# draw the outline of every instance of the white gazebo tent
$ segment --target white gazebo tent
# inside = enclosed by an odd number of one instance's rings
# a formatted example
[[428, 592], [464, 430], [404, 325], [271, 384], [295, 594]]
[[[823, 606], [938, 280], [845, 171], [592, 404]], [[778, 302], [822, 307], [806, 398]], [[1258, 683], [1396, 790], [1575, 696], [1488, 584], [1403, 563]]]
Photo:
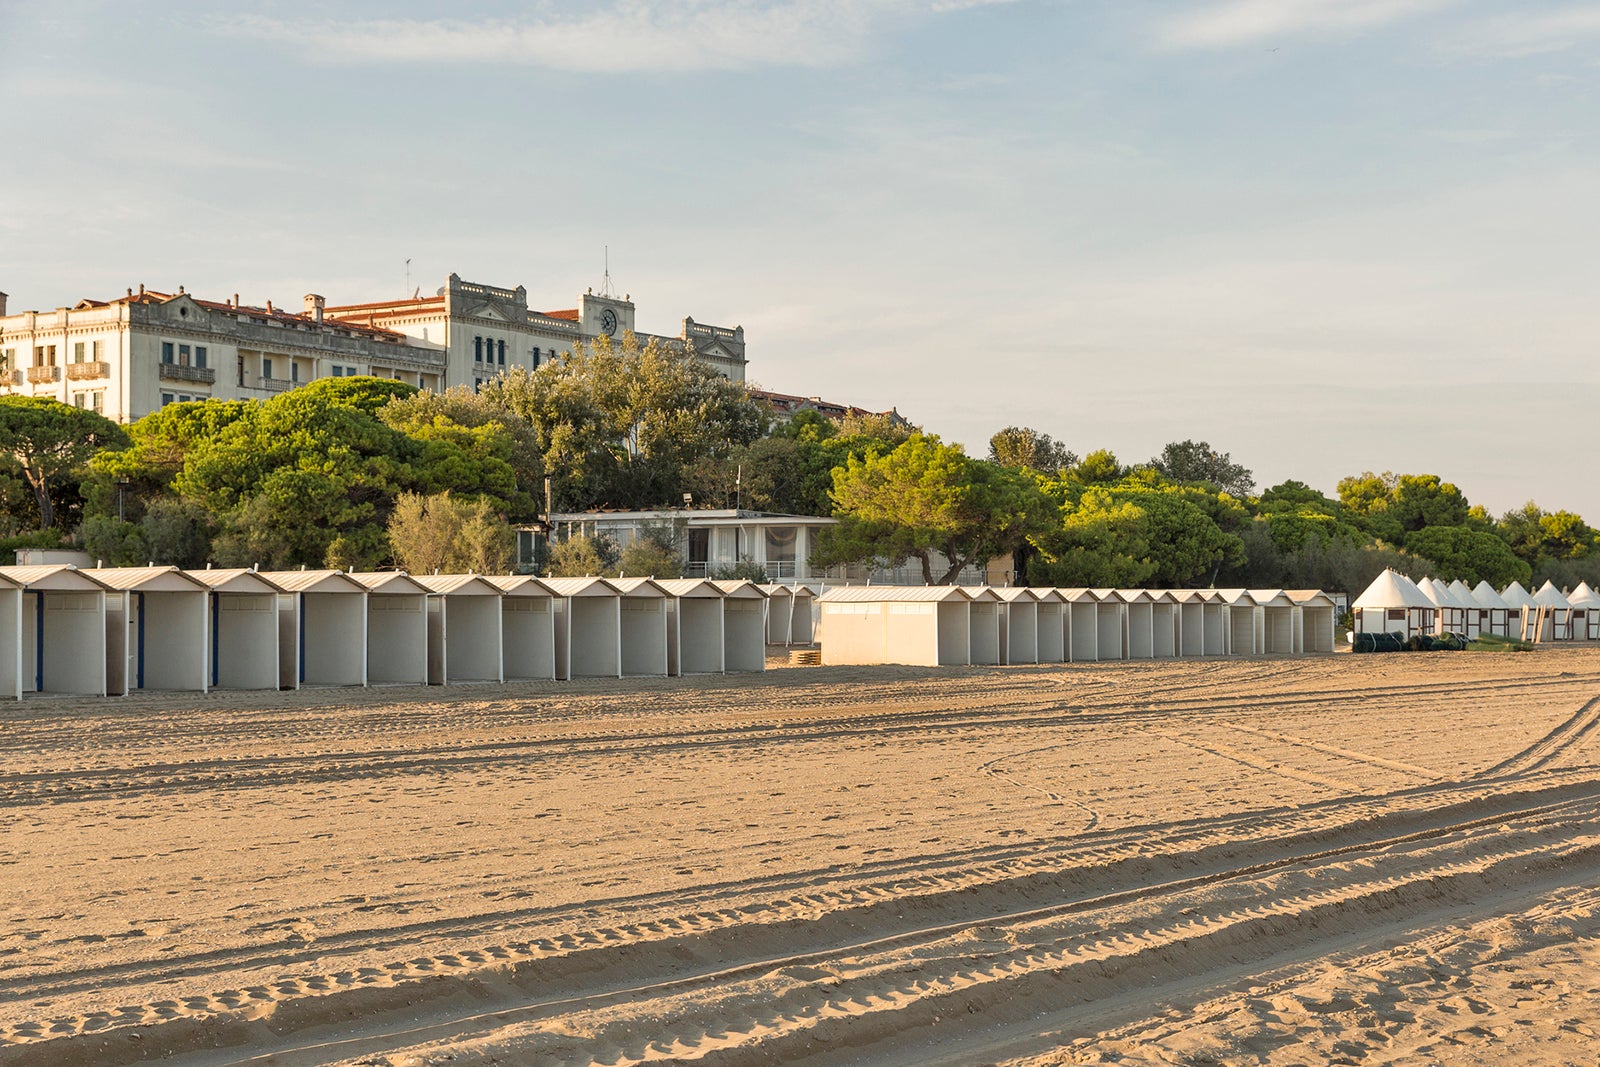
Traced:
[[203, 691], [208, 690], [209, 588], [175, 566], [87, 568], [83, 572], [112, 591], [106, 598], [107, 692], [120, 696], [132, 690]]
[[1567, 598], [1551, 581], [1547, 581], [1532, 597], [1538, 606], [1548, 609], [1545, 614], [1550, 619], [1548, 640], [1572, 640], [1571, 623], [1572, 607]]
[[670, 675], [699, 674], [719, 674], [725, 672], [725, 594], [717, 584], [705, 578], [658, 580], [656, 584], [667, 593], [665, 603], [667, 614], [667, 670]]
[[1096, 602], [1095, 626], [1096, 658], [1101, 661], [1126, 660], [1128, 656], [1126, 639], [1127, 631], [1127, 605], [1113, 588], [1089, 589]]
[[1146, 590], [1151, 599], [1152, 623], [1152, 653], [1155, 658], [1173, 658], [1179, 655], [1180, 640], [1181, 610], [1179, 602], [1174, 592], [1167, 590]]
[[1577, 640], [1600, 640], [1600, 595], [1585, 582], [1580, 582], [1578, 586], [1566, 596], [1572, 608], [1572, 639]]
[[20, 700], [23, 692], [23, 586], [10, 577], [0, 577], [0, 698]]
[[210, 628], [207, 650], [208, 683], [214, 689], [270, 690], [280, 688], [279, 596], [284, 591], [257, 572], [240, 568], [192, 570], [184, 572], [208, 587]]
[[427, 589], [427, 680], [429, 684], [452, 684], [470, 682], [504, 682], [503, 593], [499, 586], [481, 575], [416, 575], [413, 580]]
[[1035, 588], [1033, 592], [1037, 600], [1036, 617], [1038, 662], [1054, 664], [1067, 662], [1069, 649], [1069, 606], [1059, 591], [1048, 588]]
[[870, 586], [835, 587], [818, 598], [822, 621], [820, 637], [823, 663], [839, 665], [898, 664], [927, 666], [968, 665], [971, 657], [971, 597], [958, 586]]
[[1041, 662], [1039, 632], [1039, 597], [1027, 587], [1005, 587], [991, 589], [1001, 602], [998, 618], [1000, 633], [1001, 662], [1008, 664], [1035, 664]]
[[1064, 588], [1055, 590], [1065, 603], [1066, 609], [1068, 662], [1094, 662], [1099, 659], [1098, 640], [1098, 600], [1093, 591], [1082, 588]]
[[562, 680], [583, 677], [621, 677], [621, 594], [601, 577], [542, 579], [543, 584], [555, 594], [555, 649], [557, 677]]
[[[758, 586], [746, 580], [717, 580], [713, 582], [723, 593], [724, 670], [732, 674], [765, 671], [765, 662], [768, 598]], [[805, 602], [808, 622], [810, 617], [810, 598]]]
[[553, 680], [557, 677], [555, 595], [542, 581], [529, 575], [489, 576], [488, 580], [501, 589], [503, 673], [506, 681]]
[[0, 578], [20, 587], [20, 636], [21, 692], [107, 696], [107, 641], [106, 586], [69, 565], [0, 566]]
[[1386, 569], [1351, 603], [1356, 633], [1398, 633], [1406, 640], [1414, 635], [1431, 633], [1434, 604], [1409, 578], [1392, 569]]
[[806, 585], [763, 584], [757, 587], [768, 599], [768, 624], [767, 643], [777, 645], [813, 644], [816, 640], [813, 612], [814, 595]]
[[367, 681], [369, 685], [392, 684], [427, 685], [429, 672], [428, 589], [403, 571], [354, 572], [349, 575], [367, 588]]
[[621, 593], [620, 614], [620, 643], [622, 676], [664, 676], [668, 675], [668, 653], [667, 592], [653, 580], [648, 578], [619, 578], [606, 580]]
[[1470, 588], [1460, 578], [1451, 582], [1448, 587], [1451, 596], [1464, 610], [1462, 628], [1458, 631], [1470, 639], [1478, 637], [1482, 631], [1484, 611], [1477, 603]]
[[1472, 589], [1471, 596], [1478, 609], [1479, 632], [1508, 637], [1513, 635], [1513, 628], [1510, 619], [1514, 611], [1502, 598], [1490, 583], [1484, 580]]
[[1224, 608], [1225, 631], [1227, 644], [1227, 655], [1258, 655], [1261, 651], [1257, 622], [1260, 609], [1248, 589], [1226, 589], [1216, 591], [1218, 601]]
[[368, 636], [367, 587], [344, 572], [328, 569], [262, 572], [262, 576], [284, 591], [278, 598], [279, 669], [280, 687], [291, 689], [304, 685], [321, 686], [365, 686], [368, 681]]
[[1124, 659], [1150, 659], [1154, 657], [1153, 598], [1147, 590], [1114, 590], [1114, 595], [1124, 603], [1123, 618]]
[[1256, 605], [1256, 645], [1259, 652], [1268, 655], [1297, 655], [1301, 650], [1296, 638], [1300, 628], [1299, 622], [1300, 608], [1284, 590], [1272, 589], [1268, 590], [1248, 590]]
[[1332, 598], [1320, 590], [1285, 590], [1286, 595], [1299, 607], [1297, 648], [1300, 652], [1306, 654], [1331, 653], [1335, 651], [1337, 606]]
[[1419, 588], [1437, 608], [1434, 630], [1436, 634], [1448, 633], [1465, 634], [1469, 613], [1474, 605], [1460, 600], [1452, 591], [1448, 585], [1437, 579], [1425, 578], [1417, 583]]
[[[1508, 623], [1510, 636], [1523, 637], [1526, 630], [1532, 629], [1538, 606], [1531, 594], [1518, 581], [1512, 581], [1499, 595], [1509, 610]], [[1531, 636], [1537, 639], [1537, 635], [1528, 634]]]
[[971, 601], [969, 613], [969, 638], [970, 644], [969, 663], [973, 665], [997, 665], [1002, 663], [1001, 618], [1003, 603], [993, 590], [981, 587], [963, 590]]

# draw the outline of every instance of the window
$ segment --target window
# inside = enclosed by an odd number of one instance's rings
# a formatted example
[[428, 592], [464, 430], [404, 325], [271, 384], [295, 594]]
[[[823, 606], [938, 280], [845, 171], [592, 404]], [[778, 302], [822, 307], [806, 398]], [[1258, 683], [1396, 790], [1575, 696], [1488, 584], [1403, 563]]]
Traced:
[[72, 402], [74, 407], [81, 409], [86, 408], [86, 394], [83, 392], [74, 392], [72, 395]]
[[273, 376], [273, 367], [271, 358], [262, 356], [262, 377], [265, 379], [271, 379]]
[[44, 367], [56, 365], [56, 346], [50, 345], [48, 346], [36, 346], [35, 353], [34, 365]]
[[474, 391], [475, 393], [480, 391], [484, 380], [481, 378], [474, 378]]
[[335, 377], [343, 377], [343, 366], [335, 364], [331, 366], [331, 374]]
[[86, 361], [86, 346], [84, 342], [77, 342], [74, 344], [73, 359], [73, 363], [82, 363]]
[[536, 368], [540, 365], [541, 357], [541, 348], [537, 346], [533, 348], [532, 355], [534, 368]]
[[91, 402], [90, 407], [96, 414], [104, 414], [104, 404], [105, 390], [96, 390], [90, 393]]
[[182, 366], [187, 366], [191, 365], [191, 350], [189, 345], [181, 343], [178, 347], [178, 364]]
[[194, 366], [198, 368], [206, 368], [208, 365], [208, 351], [206, 346], [196, 346], [194, 349]]
[[290, 380], [293, 382], [298, 382], [300, 373], [299, 370], [299, 364], [291, 361], [290, 368]]
[[169, 342], [162, 342], [161, 347], [161, 362], [164, 364], [173, 364], [175, 361], [175, 347], [173, 343]]
[[164, 391], [160, 394], [162, 406], [165, 406], [174, 403], [176, 399], [173, 393]]
[[15, 348], [6, 348], [0, 351], [0, 370], [7, 370], [11, 369], [15, 358]]
[[483, 358], [483, 338], [477, 335], [474, 339], [475, 345], [475, 362], [482, 362]]
[[100, 361], [103, 357], [103, 341], [99, 340], [92, 341], [92, 350], [94, 361]]
[[504, 340], [497, 341], [498, 349], [498, 364], [502, 366], [505, 365], [506, 348], [506, 344]]
[[188, 394], [178, 394], [177, 401], [185, 403], [193, 401], [194, 397]]

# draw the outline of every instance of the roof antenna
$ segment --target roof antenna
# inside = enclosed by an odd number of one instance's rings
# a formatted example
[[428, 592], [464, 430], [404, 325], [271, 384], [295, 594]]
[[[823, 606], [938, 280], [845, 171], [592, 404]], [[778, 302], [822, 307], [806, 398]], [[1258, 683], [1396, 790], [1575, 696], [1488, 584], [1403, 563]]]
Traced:
[[410, 269], [411, 260], [408, 256], [405, 261], [405, 283], [404, 292], [411, 293], [412, 289]]
[[610, 298], [615, 298], [615, 293], [612, 287], [612, 283], [609, 268], [609, 245], [604, 246], [605, 253], [605, 269], [602, 283], [599, 295]]

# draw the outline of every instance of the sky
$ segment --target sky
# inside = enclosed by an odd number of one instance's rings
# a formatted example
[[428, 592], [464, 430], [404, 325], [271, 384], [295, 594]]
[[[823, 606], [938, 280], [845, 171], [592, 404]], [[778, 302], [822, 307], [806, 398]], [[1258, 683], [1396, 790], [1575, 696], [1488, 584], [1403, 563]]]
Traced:
[[1600, 3], [1448, 0], [610, 0], [435, 4], [263, 2], [244, 15], [217, 4], [0, 3], [0, 111], [11, 150], [0, 172], [0, 283], [14, 312], [112, 296], [136, 285], [294, 307], [307, 291], [344, 304], [439, 288], [447, 275], [527, 290], [536, 309], [566, 308], [605, 275], [636, 302], [639, 329], [676, 335], [683, 318], [746, 329], [750, 380], [766, 388], [899, 412], [978, 456], [1004, 425], [1031, 425], [1082, 452], [1108, 447], [1127, 464], [1152, 458], [1169, 441], [1204, 440], [1254, 471], [1261, 488], [1293, 477], [1332, 494], [1340, 477], [1368, 470], [1439, 474], [1496, 515], [1530, 500], [1600, 521]]

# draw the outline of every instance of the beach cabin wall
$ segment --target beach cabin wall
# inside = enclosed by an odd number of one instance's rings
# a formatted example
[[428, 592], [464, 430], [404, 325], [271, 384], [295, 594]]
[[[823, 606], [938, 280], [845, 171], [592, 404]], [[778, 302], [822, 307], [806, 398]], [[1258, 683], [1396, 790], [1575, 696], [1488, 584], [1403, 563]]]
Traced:
[[22, 692], [107, 696], [107, 646], [106, 587], [69, 565], [0, 566], [0, 582], [14, 585], [20, 592], [19, 657]]
[[1216, 597], [1225, 610], [1224, 619], [1228, 655], [1259, 655], [1259, 608], [1245, 589], [1218, 590]]
[[1179, 653], [1180, 605], [1166, 593], [1152, 593], [1153, 601], [1151, 605], [1153, 638], [1152, 655], [1156, 658], [1175, 658]]
[[1025, 588], [995, 589], [994, 594], [1002, 601], [998, 608], [998, 617], [1002, 662], [1009, 664], [1034, 664], [1041, 661], [1038, 630], [1039, 602], [1031, 592]]
[[429, 634], [427, 602], [429, 591], [402, 571], [386, 572], [355, 572], [349, 576], [367, 587], [367, 681], [369, 685], [392, 684], [423, 685], [428, 684]]
[[803, 586], [791, 587], [791, 595], [789, 629], [789, 644], [808, 645], [817, 641], [816, 633], [815, 597], [811, 590]]
[[724, 593], [723, 608], [723, 662], [725, 671], [741, 673], [764, 671], [766, 664], [766, 643], [768, 598], [757, 585], [742, 580], [719, 580], [712, 583]]
[[487, 579], [502, 590], [501, 610], [503, 672], [506, 681], [553, 680], [557, 677], [556, 659], [554, 595], [542, 582], [529, 576], [496, 576]]
[[1096, 601], [1095, 629], [1096, 657], [1099, 661], [1127, 660], [1126, 633], [1126, 604], [1109, 589], [1090, 590]]
[[285, 592], [278, 597], [280, 688], [292, 689], [302, 685], [323, 686], [365, 686], [368, 682], [368, 592], [366, 586], [339, 570], [261, 572], [263, 577]]
[[968, 616], [970, 649], [968, 662], [973, 665], [999, 665], [1002, 661], [1000, 618], [1004, 605], [991, 590], [979, 589], [970, 593], [971, 599]]
[[1569, 641], [1573, 639], [1572, 624], [1572, 607], [1564, 594], [1549, 580], [1532, 597], [1538, 606], [1547, 609], [1546, 616], [1549, 620], [1549, 640], [1560, 641]]
[[622, 594], [620, 606], [620, 641], [622, 676], [665, 676], [669, 674], [668, 658], [667, 594], [654, 581], [644, 578], [630, 579], [624, 578], [607, 581]]
[[205, 692], [208, 688], [209, 589], [176, 567], [88, 568], [83, 573], [113, 590], [106, 598], [107, 628], [107, 689], [112, 695], [137, 690]]
[[1600, 640], [1600, 595], [1585, 582], [1581, 582], [1567, 597], [1573, 609], [1573, 639], [1588, 641]]
[[665, 600], [667, 616], [667, 672], [671, 675], [723, 673], [725, 652], [724, 613], [724, 594], [715, 583], [701, 579], [675, 579], [656, 582], [668, 595]]
[[[891, 663], [923, 666], [968, 665], [972, 649], [970, 610], [972, 602], [968, 594], [956, 587], [853, 586], [830, 589], [817, 601], [823, 619], [820, 636], [824, 664], [854, 665]], [[998, 628], [992, 627], [992, 647], [998, 648]]]
[[1098, 643], [1098, 603], [1087, 590], [1077, 589], [1059, 591], [1067, 603], [1068, 652], [1070, 662], [1094, 662], [1099, 660]]
[[1256, 602], [1257, 648], [1262, 655], [1295, 655], [1301, 651], [1296, 639], [1300, 629], [1299, 608], [1287, 594], [1280, 590], [1252, 590], [1249, 595]]
[[1179, 653], [1185, 657], [1197, 657], [1205, 655], [1205, 616], [1206, 602], [1198, 595], [1180, 594], [1181, 598], [1178, 603]]
[[585, 677], [621, 677], [621, 593], [599, 577], [543, 579], [543, 583], [555, 594], [555, 647], [558, 678], [562, 680]]
[[1068, 633], [1067, 628], [1068, 606], [1053, 590], [1041, 589], [1034, 592], [1039, 598], [1036, 608], [1036, 630], [1037, 662], [1051, 664], [1067, 662], [1068, 656]]
[[1306, 654], [1322, 654], [1335, 652], [1337, 609], [1333, 600], [1319, 590], [1294, 590], [1286, 592], [1299, 608], [1299, 651]]
[[427, 590], [427, 683], [438, 685], [477, 682], [503, 682], [504, 676], [501, 590], [497, 585], [478, 575], [414, 575], [415, 581]]
[[1118, 598], [1124, 601], [1123, 615], [1125, 659], [1150, 659], [1154, 657], [1154, 619], [1153, 606], [1150, 596], [1142, 590], [1122, 590], [1117, 592]]
[[281, 683], [278, 599], [284, 590], [249, 569], [197, 569], [183, 572], [207, 587], [209, 627], [206, 660], [207, 677], [211, 688], [251, 690], [276, 689]]
[[23, 621], [23, 592], [21, 586], [8, 579], [0, 579], [0, 698], [21, 700], [23, 689], [22, 627]]

